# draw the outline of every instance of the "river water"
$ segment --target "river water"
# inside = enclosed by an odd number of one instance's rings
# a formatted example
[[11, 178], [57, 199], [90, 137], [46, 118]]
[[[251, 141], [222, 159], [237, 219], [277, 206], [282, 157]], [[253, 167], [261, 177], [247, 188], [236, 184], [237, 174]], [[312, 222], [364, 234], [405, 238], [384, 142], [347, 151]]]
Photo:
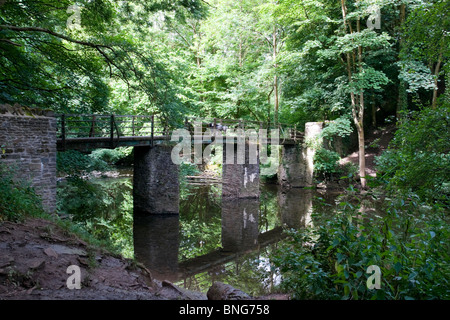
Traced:
[[[221, 183], [183, 184], [180, 191], [180, 216], [150, 216], [132, 212], [132, 178], [130, 174], [112, 178], [99, 178], [91, 180], [112, 198], [115, 205], [106, 207], [110, 212], [101, 218], [95, 216], [93, 221], [101, 221], [94, 229], [96, 233], [103, 225], [115, 246], [122, 247], [129, 257], [134, 257], [151, 271], [154, 278], [169, 281], [187, 289], [206, 292], [214, 281], [222, 281], [254, 296], [264, 295], [276, 292], [281, 276], [271, 262], [277, 249], [284, 237], [283, 228], [299, 228], [312, 227], [316, 222], [316, 215], [331, 215], [338, 193], [321, 193], [314, 190], [294, 189], [283, 191], [279, 186], [271, 184], [261, 184], [261, 199], [221, 201]], [[75, 198], [85, 196], [74, 192], [63, 206], [73, 202]], [[101, 210], [106, 211], [103, 200]], [[62, 183], [60, 189], [66, 187]], [[96, 212], [90, 208], [88, 212]]]

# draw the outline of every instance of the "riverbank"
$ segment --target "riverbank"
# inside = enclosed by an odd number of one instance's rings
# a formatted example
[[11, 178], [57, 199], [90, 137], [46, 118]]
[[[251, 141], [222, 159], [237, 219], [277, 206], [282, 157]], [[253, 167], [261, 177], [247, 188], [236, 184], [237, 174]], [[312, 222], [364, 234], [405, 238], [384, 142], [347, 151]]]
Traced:
[[[206, 299], [206, 294], [185, 290], [165, 281], [160, 282], [152, 278], [151, 273], [148, 269], [132, 260], [112, 254], [103, 249], [90, 245], [75, 235], [68, 232], [53, 222], [40, 218], [28, 218], [21, 222], [2, 222], [0, 226], [0, 300], [181, 300], [199, 300]], [[68, 267], [74, 265], [81, 269], [80, 276], [81, 289], [69, 289], [67, 284], [75, 283], [75, 278], [70, 278], [74, 273], [67, 273]]]
[[[166, 280], [160, 281], [153, 278], [150, 270], [133, 260], [127, 259], [87, 243], [76, 235], [69, 232], [55, 223], [46, 219], [29, 217], [22, 222], [15, 222], [5, 221], [0, 224], [0, 300], [208, 300], [207, 294], [181, 288]], [[234, 299], [289, 300], [289, 294], [274, 294], [255, 298], [245, 295], [240, 296]], [[76, 266], [80, 268], [80, 289], [74, 288], [76, 281], [76, 275], [70, 266]]]

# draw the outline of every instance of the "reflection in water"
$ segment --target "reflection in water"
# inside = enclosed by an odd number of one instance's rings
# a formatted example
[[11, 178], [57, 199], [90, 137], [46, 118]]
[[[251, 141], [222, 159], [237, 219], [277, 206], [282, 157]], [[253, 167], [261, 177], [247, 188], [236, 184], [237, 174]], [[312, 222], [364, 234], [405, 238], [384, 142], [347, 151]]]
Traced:
[[[314, 191], [301, 189], [281, 190], [277, 187], [262, 188], [261, 199], [216, 199], [221, 189], [211, 185], [191, 187], [181, 200], [180, 207], [180, 216], [143, 216], [135, 213], [134, 222], [134, 247], [136, 259], [146, 265], [152, 272], [155, 278], [161, 280], [167, 279], [192, 290], [206, 291], [213, 281], [223, 281], [254, 294], [263, 294], [274, 285], [274, 280], [279, 278], [270, 267], [272, 252], [277, 244], [283, 237], [283, 225], [289, 228], [301, 228], [312, 225], [311, 215], [313, 208]], [[221, 208], [221, 215], [216, 211]]]
[[178, 270], [178, 253], [180, 241], [179, 217], [172, 215], [167, 216], [161, 215], [147, 215], [139, 214], [135, 212], [133, 222], [133, 234], [135, 258], [146, 266], [156, 278], [165, 277], [176, 274]]
[[312, 208], [313, 191], [309, 189], [303, 189], [295, 188], [287, 190], [282, 190], [282, 188], [279, 188], [278, 195], [278, 202], [281, 214], [281, 222], [289, 228], [299, 229], [308, 226], [312, 226], [312, 222], [311, 218]]
[[222, 247], [224, 251], [236, 252], [249, 250], [257, 247], [258, 243], [258, 235], [259, 233], [258, 226], [260, 203], [259, 199], [222, 199]]
[[[110, 179], [100, 179], [102, 190], [117, 191], [112, 197], [114, 201], [106, 220], [104, 216], [104, 200], [99, 202], [101, 206], [90, 213], [91, 221], [100, 221], [103, 228], [106, 222], [109, 227], [101, 229], [110, 233], [110, 239], [129, 257], [133, 256], [149, 268], [156, 279], [165, 279], [190, 289], [205, 292], [214, 281], [223, 281], [253, 295], [267, 294], [277, 282], [278, 276], [270, 264], [278, 243], [283, 237], [283, 226], [295, 229], [319, 225], [321, 219], [327, 219], [334, 211], [334, 200], [338, 194], [321, 194], [314, 190], [291, 189], [283, 192], [277, 185], [262, 185], [260, 200], [221, 200], [221, 184], [190, 185], [180, 188], [180, 216], [150, 216], [132, 212], [131, 175], [126, 175], [118, 178]], [[73, 201], [83, 202], [82, 194], [72, 193]], [[72, 189], [59, 185], [68, 193]], [[97, 211], [103, 214], [97, 218]], [[320, 213], [319, 217], [313, 214]]]

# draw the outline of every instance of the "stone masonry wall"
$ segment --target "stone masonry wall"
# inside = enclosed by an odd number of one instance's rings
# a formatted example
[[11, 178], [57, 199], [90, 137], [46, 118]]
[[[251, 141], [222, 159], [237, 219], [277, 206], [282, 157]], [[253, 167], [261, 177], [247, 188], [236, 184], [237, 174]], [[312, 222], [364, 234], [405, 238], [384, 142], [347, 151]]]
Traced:
[[9, 164], [15, 169], [16, 178], [30, 181], [31, 185], [42, 198], [44, 208], [47, 212], [52, 213], [56, 211], [56, 148], [57, 144], [56, 137], [56, 118], [41, 116], [11, 115], [4, 115], [0, 114], [0, 130], [1, 162]]

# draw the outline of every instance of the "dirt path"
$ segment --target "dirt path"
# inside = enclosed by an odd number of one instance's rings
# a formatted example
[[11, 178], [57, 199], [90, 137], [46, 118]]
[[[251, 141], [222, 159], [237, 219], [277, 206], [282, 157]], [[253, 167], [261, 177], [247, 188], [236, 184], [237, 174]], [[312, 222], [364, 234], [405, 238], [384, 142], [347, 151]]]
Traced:
[[[382, 152], [387, 149], [389, 143], [392, 139], [394, 135], [395, 129], [395, 125], [389, 125], [384, 128], [380, 128], [375, 130], [367, 135], [365, 141], [366, 151], [365, 155], [366, 163], [366, 174], [375, 177], [376, 175], [376, 170], [375, 157], [381, 155]], [[345, 164], [351, 162], [357, 166], [359, 165], [359, 153], [360, 152], [356, 151], [346, 157], [345, 157], [340, 160], [340, 164]]]
[[[206, 299], [206, 295], [181, 289], [168, 282], [159, 282], [152, 279], [150, 271], [132, 261], [120, 257], [116, 257], [101, 250], [90, 246], [75, 236], [68, 233], [54, 223], [41, 219], [30, 219], [22, 223], [4, 222], [0, 223], [0, 300], [45, 300], [49, 299], [80, 300], [188, 300]], [[72, 265], [79, 266], [81, 273], [81, 289], [69, 289], [67, 283], [73, 272], [67, 274], [67, 268]], [[73, 277], [69, 280], [69, 285], [76, 282]]]

